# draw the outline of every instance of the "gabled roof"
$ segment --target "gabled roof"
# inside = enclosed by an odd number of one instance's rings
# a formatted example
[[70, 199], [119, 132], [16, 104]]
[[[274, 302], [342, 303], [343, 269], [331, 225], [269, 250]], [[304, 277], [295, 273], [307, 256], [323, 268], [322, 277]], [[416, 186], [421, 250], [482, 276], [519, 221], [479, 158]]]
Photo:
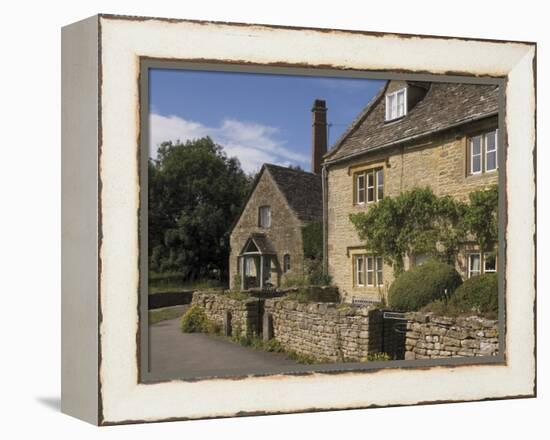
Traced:
[[325, 156], [325, 163], [341, 159], [404, 142], [412, 138], [419, 137], [493, 115], [498, 114], [498, 106], [499, 94], [497, 85], [486, 85], [459, 83], [437, 83], [433, 82], [430, 86], [424, 98], [408, 111], [407, 115], [397, 121], [385, 122], [385, 102], [384, 97], [388, 84], [381, 88], [380, 92], [372, 99], [359, 116]]
[[[258, 233], [252, 233], [246, 242], [241, 252], [243, 254], [249, 252], [257, 252], [261, 254], [268, 255], [272, 255], [276, 254], [276, 253], [268, 238], [264, 234]], [[258, 250], [256, 251], [252, 251], [249, 249], [251, 244]]]
[[239, 221], [248, 204], [250, 199], [256, 188], [263, 174], [267, 172], [271, 176], [277, 187], [287, 202], [288, 206], [295, 214], [299, 220], [305, 223], [322, 222], [323, 213], [322, 198], [322, 177], [312, 173], [271, 164], [264, 164], [261, 169], [257, 174], [244, 204], [239, 215], [235, 220], [230, 229], [231, 233]]
[[321, 222], [323, 213], [322, 198], [322, 176], [305, 171], [293, 169], [270, 164], [264, 164], [264, 167], [270, 174], [281, 192], [286, 199], [289, 206], [301, 221], [306, 222]]

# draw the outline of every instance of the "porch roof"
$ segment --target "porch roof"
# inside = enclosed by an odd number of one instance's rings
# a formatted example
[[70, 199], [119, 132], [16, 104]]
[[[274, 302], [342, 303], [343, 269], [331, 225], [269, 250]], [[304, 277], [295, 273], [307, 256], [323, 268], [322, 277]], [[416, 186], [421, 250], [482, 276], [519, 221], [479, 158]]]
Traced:
[[242, 250], [240, 255], [251, 254], [276, 255], [276, 253], [269, 240], [264, 234], [258, 233], [253, 233], [247, 240]]

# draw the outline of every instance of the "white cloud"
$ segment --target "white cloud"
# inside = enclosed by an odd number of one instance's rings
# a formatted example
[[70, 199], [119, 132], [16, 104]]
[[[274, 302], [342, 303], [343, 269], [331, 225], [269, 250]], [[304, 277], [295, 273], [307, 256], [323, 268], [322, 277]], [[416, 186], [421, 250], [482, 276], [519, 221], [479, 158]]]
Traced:
[[283, 165], [299, 164], [305, 167], [308, 163], [308, 157], [285, 147], [285, 142], [277, 138], [279, 132], [277, 128], [252, 122], [245, 122], [233, 119], [224, 119], [219, 126], [210, 127], [198, 122], [187, 120], [177, 116], [164, 116], [151, 112], [150, 119], [150, 157], [155, 157], [158, 146], [165, 141], [186, 141], [206, 136], [210, 136], [215, 142], [223, 146], [229, 157], [236, 156], [240, 161], [244, 170], [248, 172], [257, 171], [263, 163], [271, 163]]

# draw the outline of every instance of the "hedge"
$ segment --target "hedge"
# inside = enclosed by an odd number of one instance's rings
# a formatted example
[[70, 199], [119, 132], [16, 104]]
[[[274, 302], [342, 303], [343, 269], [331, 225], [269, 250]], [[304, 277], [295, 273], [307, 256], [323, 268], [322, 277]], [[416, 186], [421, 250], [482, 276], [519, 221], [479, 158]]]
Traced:
[[473, 277], [467, 280], [456, 290], [454, 295], [450, 301], [453, 306], [457, 308], [459, 312], [464, 313], [472, 312], [483, 315], [487, 317], [496, 317], [498, 310], [498, 277], [496, 273], [491, 273]]
[[396, 310], [405, 311], [417, 311], [432, 301], [451, 295], [462, 282], [461, 278], [457, 271], [452, 267], [446, 264], [432, 260], [403, 273], [391, 284], [388, 294], [388, 302], [390, 307]]

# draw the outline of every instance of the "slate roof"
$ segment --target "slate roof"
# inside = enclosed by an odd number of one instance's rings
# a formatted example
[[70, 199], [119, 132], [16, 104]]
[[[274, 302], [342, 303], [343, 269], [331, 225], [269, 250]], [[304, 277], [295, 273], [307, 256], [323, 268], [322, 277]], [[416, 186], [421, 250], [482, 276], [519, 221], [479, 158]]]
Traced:
[[385, 122], [385, 93], [388, 83], [382, 88], [325, 156], [325, 162], [341, 159], [406, 141], [409, 137], [419, 137], [475, 120], [497, 114], [498, 110], [498, 86], [460, 83], [431, 83], [425, 97], [408, 111], [407, 115], [397, 121]]
[[293, 169], [270, 164], [264, 164], [265, 169], [269, 172], [278, 187], [286, 199], [289, 206], [295, 213], [299, 219], [304, 222], [321, 222], [323, 213], [322, 198], [322, 179], [321, 175], [317, 175], [306, 171]]

